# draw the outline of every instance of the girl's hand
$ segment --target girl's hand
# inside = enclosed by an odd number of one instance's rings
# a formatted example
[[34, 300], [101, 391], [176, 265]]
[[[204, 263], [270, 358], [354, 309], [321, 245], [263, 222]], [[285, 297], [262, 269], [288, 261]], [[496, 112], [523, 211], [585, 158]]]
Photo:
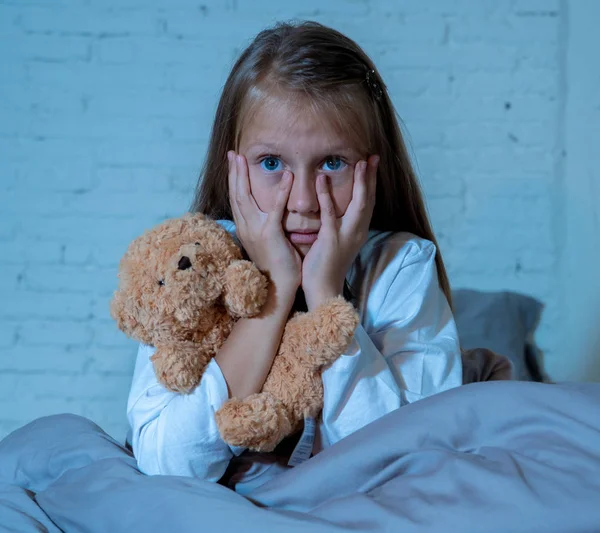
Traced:
[[301, 257], [286, 237], [282, 227], [282, 220], [292, 185], [292, 174], [288, 171], [284, 172], [274, 205], [269, 213], [261, 211], [251, 193], [247, 162], [244, 156], [231, 151], [228, 153], [229, 169], [229, 197], [238, 237], [248, 255], [260, 270], [267, 273], [278, 291], [283, 291], [286, 296], [293, 299], [301, 281]]
[[302, 285], [309, 310], [313, 309], [330, 297], [342, 294], [346, 274], [367, 238], [375, 202], [376, 180], [379, 156], [370, 156], [368, 161], [359, 161], [355, 166], [353, 192], [352, 199], [344, 215], [336, 219], [335, 208], [330, 195], [327, 178], [324, 174], [317, 177], [316, 189], [320, 208], [321, 224], [317, 239], [306, 255], [302, 264]]

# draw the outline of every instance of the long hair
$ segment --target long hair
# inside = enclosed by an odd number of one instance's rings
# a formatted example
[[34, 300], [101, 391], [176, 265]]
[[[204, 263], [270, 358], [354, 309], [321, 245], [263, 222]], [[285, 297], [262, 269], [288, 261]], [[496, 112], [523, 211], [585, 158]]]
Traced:
[[436, 262], [439, 285], [452, 306], [450, 287], [444, 263], [428, 217], [420, 186], [403, 139], [395, 110], [375, 65], [356, 43], [336, 30], [311, 21], [297, 23], [280, 23], [259, 33], [237, 60], [225, 84], [215, 116], [207, 156], [200, 175], [191, 211], [203, 213], [213, 218], [233, 220], [228, 193], [227, 151], [238, 147], [241, 127], [260, 101], [274, 92], [294, 95], [305, 100], [313, 108], [326, 111], [363, 143], [370, 154], [380, 154], [376, 201], [370, 228], [376, 230], [410, 233], [433, 242], [437, 247]]

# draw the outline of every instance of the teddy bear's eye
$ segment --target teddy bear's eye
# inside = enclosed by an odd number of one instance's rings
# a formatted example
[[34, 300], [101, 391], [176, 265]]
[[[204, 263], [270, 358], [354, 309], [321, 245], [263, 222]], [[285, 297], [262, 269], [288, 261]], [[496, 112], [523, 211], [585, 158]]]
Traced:
[[158, 281], [158, 285], [160, 286], [164, 286], [165, 284], [164, 280], [162, 279]]
[[201, 244], [198, 242], [193, 243], [198, 246]]

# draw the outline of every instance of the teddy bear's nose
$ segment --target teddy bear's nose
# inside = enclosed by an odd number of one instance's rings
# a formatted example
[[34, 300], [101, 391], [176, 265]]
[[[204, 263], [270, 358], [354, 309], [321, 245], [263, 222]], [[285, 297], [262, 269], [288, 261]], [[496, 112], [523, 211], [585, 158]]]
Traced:
[[189, 269], [192, 265], [191, 261], [190, 261], [189, 257], [185, 256], [182, 256], [178, 263], [178, 269], [183, 270]]

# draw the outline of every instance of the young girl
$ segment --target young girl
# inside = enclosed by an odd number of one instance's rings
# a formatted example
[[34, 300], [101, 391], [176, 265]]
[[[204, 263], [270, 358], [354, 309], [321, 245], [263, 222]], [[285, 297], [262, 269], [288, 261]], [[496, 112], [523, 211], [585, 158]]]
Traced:
[[242, 398], [260, 391], [276, 354], [288, 316], [296, 309], [314, 309], [327, 297], [342, 294], [354, 302], [362, 319], [348, 351], [323, 373], [324, 405], [313, 444], [313, 455], [384, 415], [404, 405], [463, 383], [458, 336], [450, 307], [450, 289], [444, 267], [389, 96], [371, 60], [353, 41], [333, 30], [311, 21], [297, 25], [281, 24], [260, 33], [238, 59], [224, 87], [215, 118], [208, 154], [192, 208], [217, 219], [238, 238], [246, 254], [272, 281], [267, 304], [259, 316], [238, 321], [226, 343], [210, 363], [198, 388], [189, 396], [168, 391], [158, 383], [151, 364], [152, 346], [140, 346], [128, 406], [133, 451], [143, 473], [186, 475], [224, 483], [242, 492], [285, 469], [294, 439], [287, 440], [273, 454], [255, 454], [228, 446], [219, 436], [213, 413], [230, 397]]

